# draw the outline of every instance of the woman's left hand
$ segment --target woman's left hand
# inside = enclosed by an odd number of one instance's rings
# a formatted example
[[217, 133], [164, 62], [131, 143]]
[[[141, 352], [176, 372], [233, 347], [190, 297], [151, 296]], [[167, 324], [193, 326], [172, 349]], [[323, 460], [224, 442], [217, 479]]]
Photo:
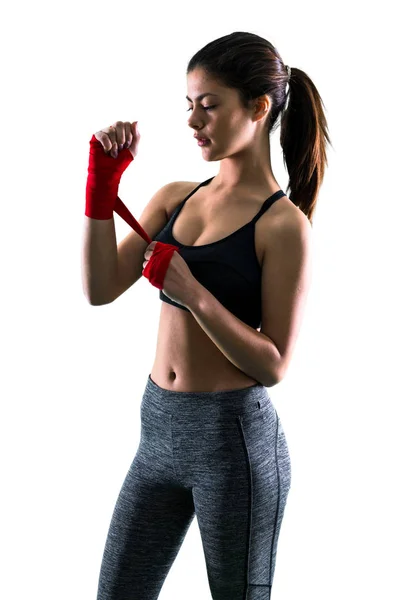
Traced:
[[[188, 308], [191, 303], [196, 296], [199, 283], [192, 274], [186, 262], [178, 252], [174, 252], [165, 275], [162, 292], [172, 300]], [[143, 270], [151, 258], [155, 246], [157, 242], [153, 240], [147, 247], [144, 255]]]

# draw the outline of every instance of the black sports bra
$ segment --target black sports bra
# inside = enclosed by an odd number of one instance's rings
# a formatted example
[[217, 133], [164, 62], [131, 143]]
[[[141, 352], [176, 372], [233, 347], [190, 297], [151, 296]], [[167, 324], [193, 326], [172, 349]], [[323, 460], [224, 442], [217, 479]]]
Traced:
[[[265, 200], [261, 208], [251, 221], [224, 238], [211, 243], [197, 246], [187, 246], [177, 241], [172, 234], [172, 229], [175, 221], [186, 201], [202, 186], [206, 186], [215, 177], [211, 177], [197, 186], [175, 209], [166, 225], [153, 240], [178, 246], [181, 255], [188, 265], [194, 277], [216, 297], [229, 311], [252, 327], [256, 329], [261, 327], [261, 270], [255, 250], [255, 224], [271, 205], [285, 194], [281, 189]], [[184, 310], [188, 309], [172, 300], [160, 290], [159, 295], [161, 300]]]

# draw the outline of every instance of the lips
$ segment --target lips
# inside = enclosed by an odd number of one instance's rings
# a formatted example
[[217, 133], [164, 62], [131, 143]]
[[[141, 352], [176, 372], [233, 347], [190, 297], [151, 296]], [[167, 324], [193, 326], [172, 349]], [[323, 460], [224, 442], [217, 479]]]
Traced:
[[205, 142], [205, 140], [209, 141], [209, 138], [197, 136], [198, 135], [194, 135], [194, 138], [198, 141], [204, 140]]

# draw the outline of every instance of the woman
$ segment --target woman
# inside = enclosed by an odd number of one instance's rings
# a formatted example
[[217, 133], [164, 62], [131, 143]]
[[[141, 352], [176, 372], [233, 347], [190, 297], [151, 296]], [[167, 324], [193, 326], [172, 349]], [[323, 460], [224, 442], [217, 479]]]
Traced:
[[[139, 137], [136, 125], [119, 122], [93, 136], [107, 167], [117, 172], [106, 210], [87, 193], [84, 247], [84, 282], [86, 296], [93, 305], [112, 302], [144, 274], [159, 290], [162, 307], [155, 359], [141, 402], [141, 441], [117, 499], [106, 542], [99, 580], [98, 600], [156, 600], [195, 514], [199, 524], [212, 600], [269, 599], [274, 575], [278, 538], [291, 480], [290, 458], [284, 431], [267, 389], [281, 381], [289, 366], [300, 328], [311, 278], [311, 236], [312, 216], [324, 174], [328, 136], [321, 98], [309, 77], [300, 69], [287, 69], [276, 49], [266, 40], [252, 33], [236, 32], [212, 41], [193, 56], [187, 68], [189, 126], [193, 129], [205, 161], [220, 161], [219, 173], [204, 182], [173, 182], [160, 189], [145, 208], [140, 220], [145, 236], [138, 229], [127, 236], [117, 248], [113, 217], [119, 177], [137, 152]], [[281, 189], [271, 169], [269, 137], [281, 118], [281, 143], [289, 174], [290, 199]], [[165, 249], [171, 250], [158, 286], [154, 272]], [[116, 161], [103, 158], [109, 151]]]

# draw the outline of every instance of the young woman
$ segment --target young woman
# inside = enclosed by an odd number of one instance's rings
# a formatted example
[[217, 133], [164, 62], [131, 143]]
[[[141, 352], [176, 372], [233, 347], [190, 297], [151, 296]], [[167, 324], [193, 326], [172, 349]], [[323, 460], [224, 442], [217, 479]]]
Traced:
[[[198, 141], [204, 161], [220, 161], [218, 174], [203, 182], [175, 182], [164, 185], [147, 204], [139, 221], [145, 235], [135, 229], [117, 247], [113, 220], [119, 177], [137, 152], [140, 136], [136, 125], [119, 121], [95, 134], [91, 151], [102, 154], [97, 165], [98, 183], [88, 182], [97, 169], [89, 167], [84, 238], [83, 275], [85, 294], [91, 304], [111, 303], [144, 275], [154, 284], [164, 251], [171, 250], [157, 285], [162, 305], [155, 360], [141, 402], [141, 440], [117, 500], [107, 538], [99, 577], [98, 600], [156, 600], [195, 514], [202, 539], [212, 600], [269, 599], [274, 575], [278, 538], [291, 480], [291, 464], [285, 434], [268, 389], [280, 382], [288, 369], [300, 328], [311, 279], [311, 236], [312, 216], [324, 174], [328, 136], [322, 101], [314, 84], [303, 70], [286, 68], [277, 50], [266, 40], [252, 33], [236, 32], [211, 42], [194, 55], [187, 67], [188, 124]], [[289, 175], [290, 198], [283, 192], [271, 169], [269, 137], [280, 121], [281, 143]], [[98, 200], [102, 181], [109, 197]]]

